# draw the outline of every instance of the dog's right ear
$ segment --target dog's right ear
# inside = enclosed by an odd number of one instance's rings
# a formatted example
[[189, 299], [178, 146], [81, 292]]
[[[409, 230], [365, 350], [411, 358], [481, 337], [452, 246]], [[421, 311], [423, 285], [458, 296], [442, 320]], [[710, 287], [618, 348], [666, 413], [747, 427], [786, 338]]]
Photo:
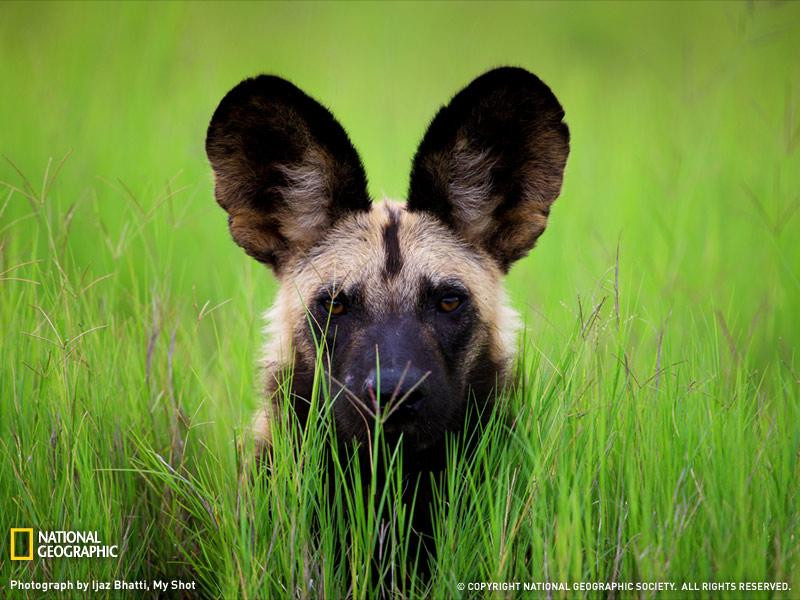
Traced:
[[278, 273], [291, 256], [309, 248], [343, 215], [356, 211], [367, 211], [370, 207], [366, 177], [359, 157], [344, 130], [328, 110], [288, 81], [274, 76], [263, 75], [242, 81], [224, 97], [213, 115], [206, 138], [206, 152], [215, 174], [215, 195], [218, 202], [229, 214], [228, 222], [233, 239], [250, 255], [273, 268]]

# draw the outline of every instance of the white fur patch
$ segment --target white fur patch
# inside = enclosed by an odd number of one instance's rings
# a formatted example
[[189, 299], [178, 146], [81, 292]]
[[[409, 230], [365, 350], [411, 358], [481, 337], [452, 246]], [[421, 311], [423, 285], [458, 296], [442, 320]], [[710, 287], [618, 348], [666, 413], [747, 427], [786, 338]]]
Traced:
[[328, 222], [331, 193], [329, 182], [329, 160], [323, 152], [316, 148], [311, 148], [305, 153], [302, 162], [292, 165], [283, 165], [278, 168], [287, 179], [287, 185], [279, 189], [286, 205], [278, 219], [281, 233], [290, 242], [303, 244], [312, 243]]
[[499, 205], [502, 197], [492, 194], [492, 170], [498, 159], [488, 150], [476, 150], [469, 148], [466, 141], [460, 139], [453, 150], [448, 181], [449, 195], [457, 221], [460, 225], [462, 235], [468, 240], [482, 240], [493, 221], [488, 217]]

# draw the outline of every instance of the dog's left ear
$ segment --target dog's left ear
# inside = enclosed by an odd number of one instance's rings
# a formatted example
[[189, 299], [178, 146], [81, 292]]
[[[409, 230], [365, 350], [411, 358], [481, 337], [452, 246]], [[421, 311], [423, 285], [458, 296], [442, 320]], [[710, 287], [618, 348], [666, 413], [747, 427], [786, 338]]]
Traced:
[[407, 210], [431, 213], [448, 225], [467, 242], [480, 246], [496, 259], [504, 271], [531, 249], [545, 228], [551, 205], [560, 192], [564, 169], [569, 150], [569, 130], [563, 121], [564, 111], [550, 89], [536, 76], [521, 68], [503, 67], [488, 72], [474, 80], [437, 113], [425, 134], [413, 161]]

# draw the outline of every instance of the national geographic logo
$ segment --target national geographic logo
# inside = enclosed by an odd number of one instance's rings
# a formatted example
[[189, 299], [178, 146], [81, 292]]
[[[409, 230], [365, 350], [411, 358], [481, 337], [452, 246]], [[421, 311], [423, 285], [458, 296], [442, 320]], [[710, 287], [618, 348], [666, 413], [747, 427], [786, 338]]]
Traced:
[[34, 557], [43, 558], [117, 558], [119, 554], [119, 545], [109, 545], [102, 542], [97, 531], [38, 531], [34, 541], [34, 528], [10, 528], [10, 560], [15, 561], [32, 561]]
[[33, 533], [33, 528], [10, 528], [10, 560], [15, 561], [29, 561], [33, 559], [34, 550]]

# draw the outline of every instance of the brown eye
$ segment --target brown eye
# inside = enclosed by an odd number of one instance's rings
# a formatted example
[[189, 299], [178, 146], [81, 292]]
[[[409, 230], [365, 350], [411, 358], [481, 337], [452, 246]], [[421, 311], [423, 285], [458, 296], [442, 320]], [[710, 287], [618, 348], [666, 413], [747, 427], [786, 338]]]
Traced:
[[460, 306], [462, 302], [460, 297], [456, 296], [446, 296], [439, 301], [439, 309], [443, 312], [449, 313], [454, 311]]
[[323, 301], [323, 305], [326, 311], [332, 315], [336, 316], [344, 314], [345, 310], [345, 306], [344, 303], [334, 298], [328, 298]]

